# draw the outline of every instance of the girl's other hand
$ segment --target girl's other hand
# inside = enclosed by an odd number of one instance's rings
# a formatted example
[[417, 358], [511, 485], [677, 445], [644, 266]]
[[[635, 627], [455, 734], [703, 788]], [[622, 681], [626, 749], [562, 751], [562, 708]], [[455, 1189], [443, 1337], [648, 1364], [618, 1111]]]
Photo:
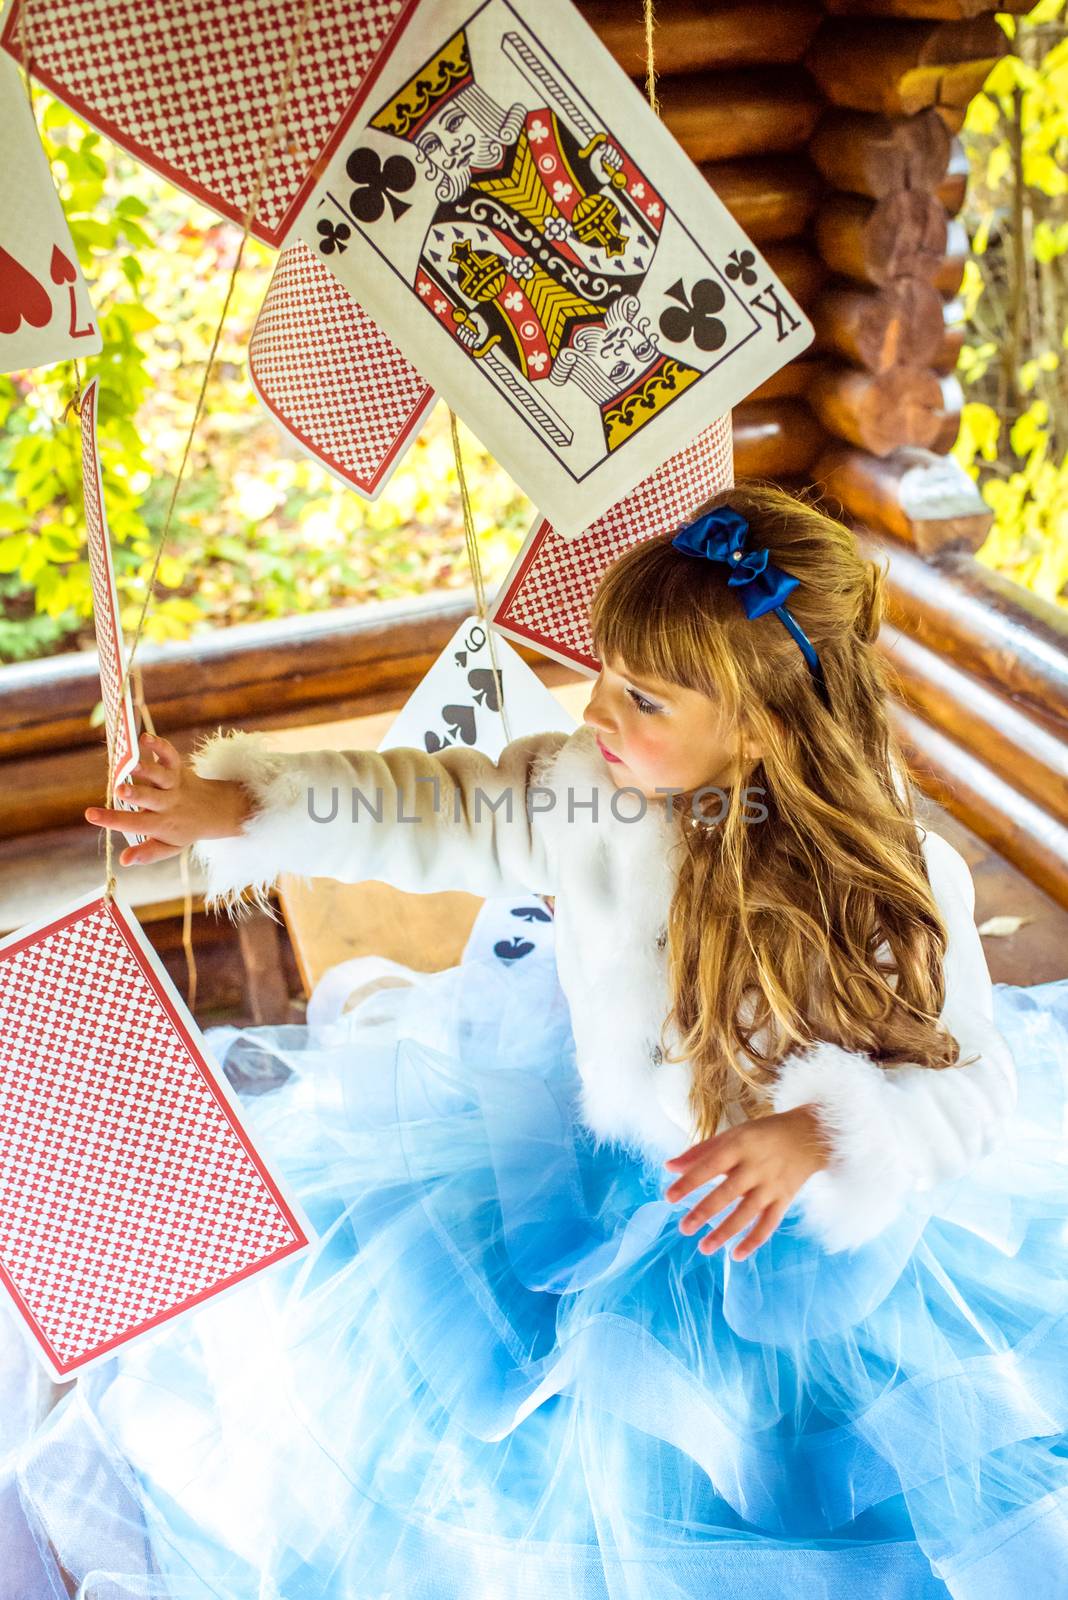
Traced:
[[813, 1107], [804, 1106], [749, 1121], [704, 1140], [664, 1164], [680, 1174], [665, 1192], [665, 1198], [674, 1202], [723, 1173], [725, 1179], [679, 1221], [680, 1232], [691, 1233], [734, 1201], [739, 1202], [724, 1220], [698, 1243], [698, 1249], [709, 1255], [739, 1230], [752, 1223], [749, 1233], [732, 1253], [735, 1260], [744, 1259], [772, 1234], [807, 1177], [828, 1164], [830, 1150]]
[[228, 837], [239, 834], [252, 806], [248, 792], [241, 783], [200, 778], [169, 741], [157, 735], [141, 736], [142, 758], [125, 783], [116, 787], [114, 798], [135, 805], [136, 811], [91, 807], [84, 812], [87, 821], [96, 826], [146, 834], [144, 843], [125, 847], [117, 859], [122, 866], [147, 864], [175, 856], [198, 839]]

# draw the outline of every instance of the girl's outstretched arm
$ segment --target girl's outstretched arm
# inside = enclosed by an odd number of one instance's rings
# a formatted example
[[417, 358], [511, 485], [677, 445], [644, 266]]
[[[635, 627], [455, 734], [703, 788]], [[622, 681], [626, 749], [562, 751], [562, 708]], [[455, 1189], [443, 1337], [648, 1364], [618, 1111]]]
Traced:
[[961, 1046], [960, 1066], [937, 1070], [915, 1065], [881, 1067], [868, 1056], [824, 1041], [783, 1060], [772, 1096], [776, 1112], [812, 1105], [832, 1149], [828, 1165], [810, 1178], [797, 1195], [805, 1223], [829, 1253], [855, 1247], [873, 1238], [897, 1218], [911, 1193], [961, 1175], [1002, 1141], [1004, 1127], [1016, 1104], [1017, 1084], [1013, 1055], [993, 1022], [993, 988], [982, 944], [974, 922], [974, 884], [966, 861], [944, 838], [927, 830], [924, 845], [929, 879], [949, 934], [944, 966], [945, 1001], [940, 1020]]
[[482, 896], [520, 892], [556, 893], [554, 852], [551, 847], [550, 793], [537, 791], [538, 780], [568, 736], [561, 732], [536, 733], [510, 742], [495, 763], [478, 750], [456, 745], [433, 754], [411, 747], [372, 750], [281, 752], [271, 749], [263, 733], [231, 730], [214, 735], [193, 752], [192, 767], [201, 778], [238, 781], [250, 797], [252, 809], [237, 836], [197, 840], [192, 855], [207, 873], [205, 904], [235, 914], [245, 888], [259, 901], [280, 872], [352, 882], [377, 879], [413, 893], [460, 889]]

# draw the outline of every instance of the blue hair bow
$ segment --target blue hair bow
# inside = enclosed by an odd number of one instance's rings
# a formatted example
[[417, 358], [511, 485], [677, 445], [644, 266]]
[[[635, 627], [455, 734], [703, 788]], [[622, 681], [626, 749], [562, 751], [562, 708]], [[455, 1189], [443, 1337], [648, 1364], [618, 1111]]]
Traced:
[[819, 661], [813, 646], [786, 607], [785, 600], [799, 584], [799, 580], [770, 561], [768, 548], [761, 546], [745, 547], [750, 525], [746, 518], [729, 505], [722, 505], [680, 528], [670, 543], [684, 554], [723, 563], [731, 569], [728, 584], [739, 589], [739, 597], [748, 618], [755, 619], [769, 612], [775, 612], [799, 645], [826, 706], [830, 709], [829, 697]]

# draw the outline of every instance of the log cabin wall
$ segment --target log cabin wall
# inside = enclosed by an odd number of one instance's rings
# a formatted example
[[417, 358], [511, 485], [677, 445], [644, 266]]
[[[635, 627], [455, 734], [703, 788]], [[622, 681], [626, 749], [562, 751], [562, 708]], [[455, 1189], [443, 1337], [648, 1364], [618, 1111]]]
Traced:
[[[737, 477], [767, 477], [791, 487], [817, 486], [888, 575], [889, 616], [880, 643], [891, 670], [897, 726], [920, 786], [1063, 906], [1068, 903], [1068, 615], [973, 560], [992, 519], [973, 482], [947, 455], [957, 431], [962, 394], [952, 374], [963, 336], [958, 295], [968, 248], [959, 216], [968, 175], [958, 134], [967, 106], [1008, 41], [981, 0], [657, 0], [655, 42], [661, 115], [812, 318], [818, 342], [733, 411]], [[450, 593], [271, 624], [254, 624], [181, 645], [141, 646], [145, 693], [161, 727], [184, 750], [218, 723], [270, 728], [385, 710], [404, 702], [472, 606], [473, 596]], [[0, 739], [0, 840], [79, 825], [84, 806], [100, 799], [102, 733], [88, 719], [99, 692], [94, 660], [66, 658], [5, 668]], [[640, 82], [646, 69], [641, 0], [584, 0], [579, 6], [625, 69]], [[533, 651], [520, 651], [547, 683], [563, 671]], [[1031, 0], [1006, 0], [1000, 10], [1024, 12]]]
[[[887, 571], [889, 616], [880, 641], [896, 696], [895, 723], [921, 786], [1063, 905], [1068, 905], [1068, 615], [973, 560], [993, 516], [972, 480], [949, 456], [960, 428], [963, 393], [954, 372], [964, 335], [959, 294], [970, 244], [961, 220], [969, 169], [958, 134], [969, 103], [1009, 43], [986, 0], [657, 0], [654, 42], [661, 117], [812, 319], [817, 342], [734, 410], [735, 474], [820, 490], [828, 509], [854, 526], [861, 549]], [[580, 8], [624, 69], [640, 82], [645, 74], [645, 29], [638, 0], [580, 0]], [[1025, 13], [1033, 0], [1000, 0], [998, 11]]]

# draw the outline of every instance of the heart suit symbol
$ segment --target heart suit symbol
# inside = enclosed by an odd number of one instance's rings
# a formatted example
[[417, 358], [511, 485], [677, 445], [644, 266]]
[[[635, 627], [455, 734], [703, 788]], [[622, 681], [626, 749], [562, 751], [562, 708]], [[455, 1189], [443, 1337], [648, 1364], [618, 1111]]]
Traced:
[[57, 286], [66, 283], [73, 283], [76, 279], [76, 270], [73, 264], [58, 247], [54, 245], [50, 263], [50, 272], [52, 280]]
[[15, 333], [23, 321], [37, 328], [44, 328], [52, 318], [52, 304], [48, 292], [37, 279], [0, 246], [0, 334], [9, 335]]

